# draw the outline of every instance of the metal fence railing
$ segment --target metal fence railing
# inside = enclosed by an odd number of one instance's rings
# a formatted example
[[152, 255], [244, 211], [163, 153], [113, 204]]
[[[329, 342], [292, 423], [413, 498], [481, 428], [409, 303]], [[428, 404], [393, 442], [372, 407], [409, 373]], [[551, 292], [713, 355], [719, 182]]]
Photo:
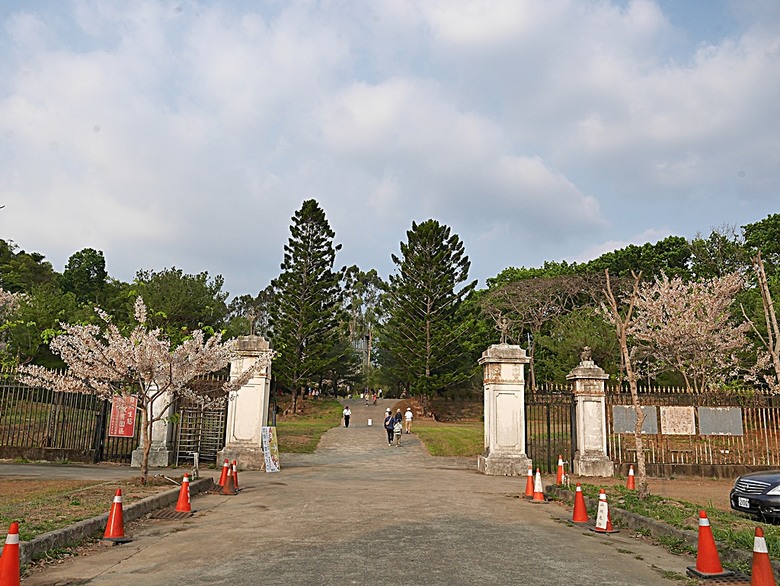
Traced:
[[[647, 465], [722, 465], [760, 467], [780, 467], [780, 396], [757, 394], [744, 395], [720, 392], [694, 393], [644, 390], [640, 395], [640, 402], [646, 414], [646, 425], [642, 432], [643, 449]], [[618, 464], [636, 462], [636, 446], [632, 427], [636, 420], [630, 394], [612, 389], [606, 395], [608, 439], [609, 455]]]
[[102, 461], [129, 462], [132, 450], [137, 446], [137, 439], [108, 437], [108, 419], [111, 403], [88, 394], [55, 392], [49, 389], [33, 388], [18, 382], [13, 370], [4, 370], [0, 375], [0, 457], [30, 457], [39, 454], [56, 459], [71, 459], [81, 461]]

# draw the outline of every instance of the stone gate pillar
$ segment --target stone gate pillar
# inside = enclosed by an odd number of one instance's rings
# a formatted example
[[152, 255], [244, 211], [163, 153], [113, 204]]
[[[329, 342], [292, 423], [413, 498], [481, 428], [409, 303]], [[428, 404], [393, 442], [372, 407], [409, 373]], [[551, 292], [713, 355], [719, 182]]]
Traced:
[[[151, 445], [148, 462], [150, 468], [166, 467], [172, 464], [175, 455], [174, 450], [173, 426], [171, 418], [175, 411], [173, 398], [170, 392], [165, 392], [152, 403], [147, 405], [147, 417], [156, 419], [152, 425], [151, 438]], [[143, 460], [143, 446], [141, 442], [131, 454], [131, 467], [141, 467]], [[147, 396], [152, 396], [158, 392], [158, 386], [153, 386], [147, 391]]]
[[226, 425], [226, 445], [217, 455], [217, 464], [226, 459], [237, 460], [238, 468], [248, 470], [263, 470], [264, 461], [262, 446], [261, 428], [267, 424], [270, 393], [271, 355], [268, 342], [262, 336], [244, 336], [237, 339], [238, 358], [231, 363], [231, 378], [237, 377], [259, 359], [260, 366], [254, 375], [237, 393], [228, 403], [228, 409]]
[[492, 345], [485, 351], [479, 361], [483, 367], [484, 411], [484, 452], [478, 459], [478, 471], [488, 475], [526, 475], [531, 463], [525, 452], [525, 440], [524, 365], [530, 361], [524, 349], [519, 346], [502, 343]]
[[614, 464], [607, 454], [607, 437], [605, 395], [605, 381], [610, 377], [591, 360], [590, 348], [586, 347], [581, 355], [581, 362], [567, 376], [567, 380], [572, 381], [572, 389], [576, 404], [576, 449], [573, 466], [575, 475], [609, 477], [614, 475]]

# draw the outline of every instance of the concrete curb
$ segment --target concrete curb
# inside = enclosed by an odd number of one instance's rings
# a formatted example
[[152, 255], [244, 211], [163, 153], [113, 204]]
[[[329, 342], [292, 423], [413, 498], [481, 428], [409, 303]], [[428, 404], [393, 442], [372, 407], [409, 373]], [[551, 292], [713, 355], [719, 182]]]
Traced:
[[[673, 527], [659, 520], [649, 518], [609, 505], [610, 519], [619, 526], [634, 530], [648, 530], [653, 537], [671, 537], [682, 540], [695, 550], [698, 545], [698, 531], [685, 530]], [[745, 550], [730, 548], [721, 542], [717, 542], [718, 553], [722, 563], [727, 564], [739, 564], [751, 566], [753, 554]], [[545, 490], [546, 494], [555, 497], [568, 503], [573, 503], [575, 495], [574, 491], [569, 490], [556, 486], [548, 486]], [[584, 496], [586, 507], [594, 509], [598, 506], [598, 500]], [[780, 561], [771, 561], [774, 572], [780, 577]]]
[[[99, 516], [83, 520], [72, 525], [42, 534], [29, 541], [20, 541], [20, 565], [25, 566], [29, 564], [30, 560], [41, 556], [46, 552], [51, 550], [70, 546], [99, 534], [104, 531], [108, 518], [108, 512]], [[173, 488], [122, 507], [124, 521], [129, 522], [140, 518], [152, 511], [166, 507], [177, 502], [180, 488]], [[194, 495], [212, 489], [215, 482], [210, 478], [201, 478], [190, 483], [190, 494]]]

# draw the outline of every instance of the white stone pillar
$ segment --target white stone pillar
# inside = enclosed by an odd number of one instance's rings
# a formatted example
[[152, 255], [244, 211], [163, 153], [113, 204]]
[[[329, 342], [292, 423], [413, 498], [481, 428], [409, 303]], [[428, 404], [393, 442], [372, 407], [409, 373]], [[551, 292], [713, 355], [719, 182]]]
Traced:
[[572, 389], [576, 403], [576, 451], [574, 457], [574, 475], [609, 477], [614, 475], [614, 464], [607, 454], [607, 437], [605, 395], [605, 381], [610, 377], [590, 359], [590, 349], [586, 348], [583, 352], [581, 362], [567, 376], [567, 380], [572, 381]]
[[488, 475], [525, 476], [532, 462], [525, 453], [526, 444], [525, 440], [524, 365], [530, 361], [524, 349], [519, 346], [502, 343], [492, 345], [485, 351], [479, 361], [483, 368], [484, 410], [484, 453], [478, 457], [477, 467], [480, 472]]
[[238, 338], [237, 349], [239, 357], [231, 363], [231, 377], [236, 378], [258, 360], [262, 362], [255, 374], [242, 388], [237, 391], [236, 396], [229, 401], [226, 425], [226, 441], [224, 449], [217, 454], [217, 465], [225, 459], [237, 461], [239, 469], [252, 470], [260, 470], [264, 468], [261, 428], [267, 424], [270, 393], [271, 362], [268, 342], [262, 336], [246, 336]]
[[[174, 458], [173, 433], [174, 425], [170, 417], [174, 414], [174, 408], [171, 392], [165, 392], [152, 403], [147, 406], [147, 417], [157, 419], [152, 425], [152, 438], [148, 466], [153, 468], [166, 467], [172, 464]], [[143, 459], [143, 446], [139, 445], [131, 454], [131, 467], [141, 467]], [[147, 395], [151, 396], [158, 392], [156, 386], [148, 390]]]

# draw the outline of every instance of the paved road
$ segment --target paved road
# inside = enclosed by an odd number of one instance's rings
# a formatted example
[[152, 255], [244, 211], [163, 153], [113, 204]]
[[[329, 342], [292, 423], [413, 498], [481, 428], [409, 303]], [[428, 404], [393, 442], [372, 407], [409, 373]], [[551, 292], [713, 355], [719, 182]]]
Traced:
[[[187, 521], [147, 520], [127, 531], [135, 537], [133, 543], [101, 549], [30, 576], [23, 584], [167, 585], [196, 584], [241, 586], [258, 584], [365, 585], [381, 584], [398, 585], [520, 584], [539, 585], [583, 584], [612, 585], [651, 585], [680, 582], [666, 579], [666, 575], [683, 575], [688, 561], [626, 534], [602, 536], [565, 524], [571, 512], [555, 504], [534, 505], [517, 497], [525, 485], [525, 478], [487, 477], [476, 472], [474, 459], [444, 459], [429, 457], [414, 435], [403, 435], [401, 448], [388, 447], [381, 424], [384, 405], [365, 407], [361, 401], [349, 401], [354, 414], [351, 428], [336, 428], [326, 433], [316, 454], [283, 456], [281, 473], [242, 472], [239, 479], [244, 489], [238, 496], [205, 495], [192, 500], [197, 514]], [[375, 426], [365, 424], [370, 416]]]

